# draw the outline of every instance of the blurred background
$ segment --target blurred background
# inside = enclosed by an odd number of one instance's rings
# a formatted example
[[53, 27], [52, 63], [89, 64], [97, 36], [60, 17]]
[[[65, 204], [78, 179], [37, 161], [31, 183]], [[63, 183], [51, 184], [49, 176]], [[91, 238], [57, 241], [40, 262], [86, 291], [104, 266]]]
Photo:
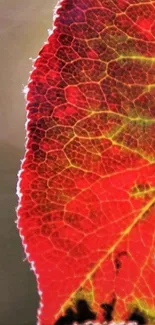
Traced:
[[30, 265], [24, 260], [25, 256], [19, 235], [15, 224], [16, 216], [15, 210], [17, 205], [16, 187], [17, 181], [17, 174], [20, 167], [20, 163], [23, 158], [24, 153], [25, 135], [25, 120], [26, 116], [25, 107], [25, 101], [23, 91], [24, 86], [27, 84], [29, 73], [32, 69], [32, 62], [29, 58], [35, 59], [48, 37], [47, 29], [52, 29], [53, 10], [57, 2], [56, 0], [0, 0], [0, 82], [0, 90], [1, 94], [0, 99], [0, 183], [0, 216], [1, 220], [0, 235], [0, 325], [36, 325], [36, 314], [39, 302], [34, 274], [30, 269]]

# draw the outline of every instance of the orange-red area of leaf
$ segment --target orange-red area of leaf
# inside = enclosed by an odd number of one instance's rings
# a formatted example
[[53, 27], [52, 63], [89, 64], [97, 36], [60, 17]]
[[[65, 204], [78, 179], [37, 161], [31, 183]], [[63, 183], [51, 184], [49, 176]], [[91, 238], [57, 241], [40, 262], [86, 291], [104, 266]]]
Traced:
[[154, 279], [155, 257], [155, 218], [154, 203], [155, 167], [153, 161], [155, 154], [154, 124], [155, 112], [154, 105], [155, 95], [153, 87], [155, 83], [155, 31], [154, 27], [155, 11], [154, 1], [147, 2], [143, 1], [105, 0], [64, 0], [57, 11], [58, 16], [55, 21], [56, 27], [36, 59], [31, 77], [27, 99], [27, 139], [25, 156], [22, 163], [18, 186], [21, 194], [17, 210], [18, 218], [18, 226], [28, 260], [32, 265], [36, 275], [41, 304], [37, 315], [39, 325], [51, 325], [81, 289], [91, 295], [93, 308], [100, 314], [100, 303], [111, 301], [111, 296], [116, 295], [115, 319], [124, 319], [135, 300], [141, 302], [150, 310], [155, 309], [155, 283]]

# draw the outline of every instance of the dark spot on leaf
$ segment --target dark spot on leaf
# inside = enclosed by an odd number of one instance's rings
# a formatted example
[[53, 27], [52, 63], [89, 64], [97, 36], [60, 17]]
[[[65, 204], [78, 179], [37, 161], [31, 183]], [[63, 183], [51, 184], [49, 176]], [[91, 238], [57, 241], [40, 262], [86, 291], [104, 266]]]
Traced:
[[132, 321], [137, 323], [139, 325], [143, 325], [147, 324], [147, 321], [145, 316], [143, 312], [142, 312], [137, 308], [134, 309], [134, 310], [130, 315], [128, 319], [128, 321]]
[[76, 315], [74, 311], [70, 308], [69, 307], [66, 311], [65, 315], [59, 318], [55, 323], [55, 325], [69, 325], [73, 324], [74, 321], [76, 321]]
[[80, 322], [84, 322], [88, 320], [94, 320], [96, 319], [96, 315], [91, 309], [88, 304], [85, 300], [81, 299], [82, 300], [78, 300], [76, 304], [77, 314], [77, 319], [76, 317], [77, 322], [82, 323]]
[[109, 322], [113, 320], [113, 313], [116, 301], [116, 298], [115, 297], [113, 298], [111, 303], [103, 303], [101, 306], [102, 309], [104, 309], [104, 313], [103, 316], [105, 321]]
[[72, 308], [68, 308], [66, 311], [65, 315], [60, 317], [55, 323], [55, 325], [70, 325], [74, 323], [72, 322], [77, 322], [80, 324], [86, 321], [90, 320], [94, 320], [96, 319], [96, 315], [91, 309], [87, 302], [83, 299], [81, 299], [77, 301], [76, 304], [75, 309], [76, 307], [76, 313]]
[[121, 251], [123, 252], [119, 252], [116, 256], [114, 260], [115, 268], [116, 268], [116, 272], [117, 274], [122, 266], [122, 259], [120, 259], [124, 256], [128, 256], [128, 253], [125, 251]]

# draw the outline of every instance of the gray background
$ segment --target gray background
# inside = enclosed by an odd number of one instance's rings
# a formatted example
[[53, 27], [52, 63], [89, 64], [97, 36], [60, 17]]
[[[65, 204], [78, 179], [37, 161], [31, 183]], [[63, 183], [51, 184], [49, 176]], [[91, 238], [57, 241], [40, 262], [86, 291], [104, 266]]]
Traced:
[[48, 36], [47, 29], [52, 28], [53, 9], [57, 0], [0, 0], [0, 102], [0, 199], [0, 216], [1, 220], [0, 233], [0, 325], [36, 325], [36, 313], [39, 301], [36, 286], [35, 276], [30, 269], [30, 265], [24, 260], [25, 256], [17, 230], [15, 222], [16, 218], [15, 209], [17, 205], [16, 187], [17, 179], [17, 175], [20, 165], [20, 161], [23, 157], [24, 152], [25, 134], [25, 100], [22, 91], [27, 82], [32, 66], [32, 62], [29, 58], [35, 59]]

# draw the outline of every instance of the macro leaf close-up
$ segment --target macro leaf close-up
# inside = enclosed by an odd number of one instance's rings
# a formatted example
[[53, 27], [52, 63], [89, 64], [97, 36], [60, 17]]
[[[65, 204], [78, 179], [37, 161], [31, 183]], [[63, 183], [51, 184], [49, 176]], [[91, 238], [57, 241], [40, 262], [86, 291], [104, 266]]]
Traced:
[[[131, 320], [136, 321], [131, 315], [137, 314], [144, 315], [145, 321], [137, 324], [155, 324], [155, 1], [137, 0], [61, 0], [54, 11], [54, 26], [36, 59], [26, 89], [26, 109], [27, 113], [25, 154], [18, 177], [18, 189], [17, 225], [27, 259], [35, 273], [40, 302], [37, 314], [38, 325], [52, 325], [65, 318], [66, 309], [77, 315], [78, 304], [83, 301], [91, 310], [92, 318], [110, 325], [111, 320], [118, 322]], [[111, 306], [111, 313], [108, 319], [107, 306]]]

